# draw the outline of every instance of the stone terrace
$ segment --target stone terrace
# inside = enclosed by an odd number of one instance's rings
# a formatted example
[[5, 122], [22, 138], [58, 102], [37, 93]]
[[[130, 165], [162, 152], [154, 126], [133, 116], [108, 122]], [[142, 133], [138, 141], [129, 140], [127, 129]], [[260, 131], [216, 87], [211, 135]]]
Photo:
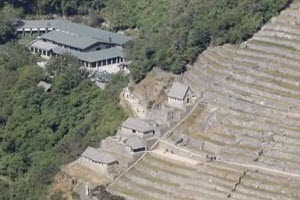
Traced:
[[192, 166], [176, 161], [169, 160], [150, 153], [127, 173], [108, 187], [109, 191], [126, 197], [133, 200], [142, 199], [159, 199], [163, 200], [174, 199], [258, 199], [267, 200], [300, 199], [300, 82], [300, 1], [296, 0], [290, 7], [273, 19], [248, 41], [240, 45], [227, 45], [210, 48], [200, 55], [194, 67], [184, 75], [184, 82], [202, 97], [202, 101], [208, 103], [207, 108], [199, 107], [167, 140], [174, 142], [180, 133], [185, 133], [189, 138], [189, 143], [183, 149], [203, 156], [214, 155], [219, 161], [207, 162], [196, 166]]
[[300, 199], [300, 178], [291, 178], [276, 175], [262, 171], [252, 170], [245, 168], [219, 162], [204, 163], [197, 166], [188, 165], [184, 163], [172, 161], [154, 154], [148, 154], [140, 163], [128, 172], [107, 189], [111, 192], [133, 200], [151, 200], [155, 199], [166, 200], [201, 200], [214, 199], [218, 200], [227, 199], [258, 199], [262, 200], [273, 199]]
[[[217, 155], [222, 159], [242, 163], [246, 163], [288, 172], [300, 174], [300, 126], [299, 122], [300, 118], [300, 1], [295, 1], [290, 8], [282, 12], [279, 16], [272, 19], [270, 23], [266, 25], [250, 40], [240, 45], [225, 45], [221, 47], [210, 48], [200, 56], [194, 68], [185, 74], [185, 81], [191, 85], [194, 90], [203, 93], [203, 100], [209, 104], [207, 111], [190, 120], [194, 120], [192, 127], [182, 127], [192, 139], [205, 143], [202, 151], [196, 146], [197, 142], [193, 142], [193, 149], [201, 153], [207, 153]], [[214, 124], [209, 127], [205, 123], [213, 117]]]

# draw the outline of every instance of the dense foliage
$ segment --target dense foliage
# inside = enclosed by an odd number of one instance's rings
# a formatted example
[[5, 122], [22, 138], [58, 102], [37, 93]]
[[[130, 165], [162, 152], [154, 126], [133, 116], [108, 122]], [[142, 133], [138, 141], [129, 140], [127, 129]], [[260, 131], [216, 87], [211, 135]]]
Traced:
[[[47, 73], [35, 65], [36, 58], [23, 47], [13, 43], [0, 46], [0, 200], [12, 199], [17, 200], [26, 200], [43, 199], [54, 175], [62, 164], [73, 160], [88, 145], [95, 145], [104, 137], [114, 134], [119, 123], [125, 118], [125, 113], [117, 106], [119, 90], [128, 82], [127, 78], [119, 74], [113, 77], [106, 90], [102, 91], [88, 80], [85, 73], [80, 70], [78, 62], [71, 57], [67, 56], [63, 59], [53, 59], [47, 67]], [[88, 15], [91, 19], [89, 25], [97, 26], [101, 21], [100, 14], [107, 19], [113, 30], [133, 29], [137, 28], [136, 39], [128, 45], [128, 58], [132, 60], [131, 69], [133, 79], [139, 82], [154, 65], [166, 70], [179, 74], [183, 72], [187, 63], [193, 62], [199, 53], [206, 49], [211, 44], [217, 45], [229, 42], [236, 43], [243, 41], [248, 38], [273, 16], [289, 4], [291, 0], [137, 0], [0, 0], [0, 44], [15, 38], [14, 21], [24, 14], [29, 15], [43, 15], [54, 14], [71, 16], [78, 15]], [[36, 85], [41, 79], [54, 85], [52, 92], [46, 93]], [[82, 18], [72, 18], [76, 21], [82, 22]], [[48, 75], [54, 75], [53, 79]]]
[[238, 43], [243, 41], [250, 37], [265, 23], [272, 17], [289, 4], [292, 0], [171, 0], [157, 0], [153, 1], [143, 0], [125, 0], [121, 1], [107, 1], [107, 9], [114, 29], [138, 28], [138, 38], [129, 46], [129, 57], [133, 62], [131, 72], [136, 81], [142, 79], [149, 70], [154, 66], [158, 66], [166, 70], [170, 70], [178, 74], [184, 71], [185, 64], [193, 62], [197, 56], [211, 44], [217, 45], [225, 43]]
[[[137, 81], [141, 80], [154, 65], [178, 74], [182, 73], [185, 69], [186, 64], [193, 62], [197, 56], [211, 44], [217, 45], [225, 43], [238, 43], [247, 39], [272, 17], [289, 4], [293, 0], [171, 0], [157, 0], [153, 1], [145, 0], [88, 0], [84, 1], [78, 0], [33, 0], [27, 1], [5, 0], [0, 3], [0, 7], [8, 3], [18, 8], [22, 8], [28, 14], [55, 14], [71, 16], [75, 16], [74, 21], [79, 22], [83, 22], [93, 26], [99, 26], [104, 17], [109, 20], [112, 29], [117, 30], [131, 28], [138, 28], [138, 32], [136, 40], [129, 45], [128, 58], [133, 61], [131, 68], [133, 78]], [[88, 15], [87, 21], [77, 15]], [[1, 28], [0, 30], [0, 40], [1, 38]]]
[[0, 44], [3, 43], [4, 43], [11, 39], [15, 37], [15, 32], [13, 24], [15, 20], [21, 16], [22, 14], [22, 10], [20, 9], [16, 9], [9, 5], [5, 5], [2, 9], [0, 5]]
[[1, 0], [0, 3], [0, 7], [2, 7], [6, 4], [9, 4], [15, 6], [13, 7], [21, 8], [24, 10], [25, 14], [53, 14], [68, 15], [81, 14], [85, 14], [87, 13], [89, 9], [100, 10], [105, 7], [105, 0], [83, 0], [85, 1], [79, 0]]
[[[56, 74], [52, 80], [42, 69], [33, 64], [34, 58], [21, 47], [15, 44], [10, 44], [0, 47], [0, 54], [8, 53], [7, 57], [23, 60], [16, 66], [13, 60], [1, 59], [0, 64], [0, 133], [0, 199], [26, 200], [43, 199], [55, 173], [59, 170], [60, 165], [76, 158], [87, 145], [96, 145], [101, 139], [114, 134], [119, 124], [125, 118], [125, 114], [118, 106], [115, 94], [127, 83], [127, 79], [119, 75], [113, 78], [115, 82], [119, 83], [117, 88], [113, 88], [113, 92], [108, 89], [103, 91], [86, 79], [86, 75], [79, 68], [77, 61], [71, 57], [53, 60], [49, 65], [47, 71], [51, 74]], [[46, 94], [42, 88], [37, 88], [37, 83], [42, 80], [53, 83], [53, 91]]]

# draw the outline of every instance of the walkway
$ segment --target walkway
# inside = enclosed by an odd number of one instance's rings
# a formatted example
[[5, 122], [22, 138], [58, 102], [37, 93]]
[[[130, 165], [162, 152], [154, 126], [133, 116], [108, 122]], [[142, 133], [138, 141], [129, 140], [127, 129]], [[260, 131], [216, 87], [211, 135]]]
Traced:
[[145, 151], [143, 155], [135, 162], [118, 176], [113, 181], [109, 186], [113, 185], [117, 180], [118, 180], [125, 174], [137, 165], [139, 161], [141, 161], [147, 154], [148, 153], [156, 147], [159, 143], [159, 142], [165, 138], [182, 124], [187, 118], [191, 116], [191, 115], [196, 109], [201, 101], [199, 99], [196, 103], [186, 116], [182, 119], [174, 126], [169, 130], [166, 132], [162, 138], [157, 140], [150, 148], [150, 151]]
[[[207, 159], [204, 156], [186, 149], [177, 146], [171, 143], [166, 141], [165, 138], [180, 126], [187, 118], [191, 116], [191, 115], [196, 109], [201, 101], [199, 99], [194, 106], [186, 116], [178, 122], [178, 123], [165, 133], [163, 137], [155, 142], [150, 149], [150, 151], [146, 151], [139, 159], [128, 168], [119, 175], [110, 185], [112, 185], [118, 180], [125, 174], [133, 168], [150, 152], [160, 143], [158, 142], [162, 142], [177, 149], [190, 154], [194, 156], [200, 157], [202, 159]], [[236, 162], [226, 161], [222, 160], [224, 161], [214, 161], [212, 162], [217, 162], [221, 165], [226, 163], [229, 164], [242, 167], [251, 168], [255, 170], [262, 170], [267, 172], [271, 172], [271, 173], [284, 175], [293, 177], [300, 178], [300, 174], [296, 174], [287, 172], [280, 171], [254, 165], [237, 163]]]
[[[285, 175], [295, 177], [300, 178], [300, 174], [298, 174], [286, 172], [281, 171], [272, 169], [259, 166], [247, 164], [236, 163], [236, 162], [221, 160], [223, 161], [213, 161], [211, 162], [216, 162], [220, 163], [221, 166], [223, 162], [224, 163], [225, 163], [233, 165], [242, 167], [251, 168], [255, 170], [261, 170], [277, 174]], [[177, 146], [171, 143], [164, 140], [158, 140], [158, 142], [161, 142], [166, 144], [181, 151], [188, 153], [194, 156], [196, 156], [202, 159], [205, 158], [204, 156], [193, 152], [183, 148]]]

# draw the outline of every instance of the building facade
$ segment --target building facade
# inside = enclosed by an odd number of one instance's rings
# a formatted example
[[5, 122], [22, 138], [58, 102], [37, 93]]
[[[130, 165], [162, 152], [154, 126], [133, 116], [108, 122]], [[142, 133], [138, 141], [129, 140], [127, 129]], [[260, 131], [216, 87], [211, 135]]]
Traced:
[[133, 118], [129, 118], [122, 124], [121, 131], [122, 135], [126, 136], [127, 137], [133, 136], [137, 136], [143, 139], [145, 139], [153, 137], [155, 134], [155, 129], [149, 124], [145, 121], [138, 119]]
[[25, 20], [23, 21], [19, 21], [17, 30], [19, 34], [27, 35], [26, 34], [36, 35], [39, 37], [28, 45], [28, 47], [32, 53], [41, 55], [41, 57], [47, 59], [51, 57], [67, 54], [71, 55], [77, 58], [86, 69], [96, 69], [103, 66], [118, 64], [124, 64], [124, 54], [123, 49], [127, 43], [131, 40], [131, 37], [90, 27], [62, 20]]
[[168, 104], [172, 107], [178, 108], [181, 109], [185, 109], [186, 106], [192, 103], [193, 99], [193, 93], [190, 88], [190, 87], [183, 84], [179, 82], [174, 82], [168, 94]]
[[99, 172], [105, 175], [110, 176], [110, 173], [114, 171], [115, 167], [118, 163], [118, 162], [115, 158], [108, 154], [104, 152], [91, 147], [88, 147], [82, 154], [78, 160], [78, 163], [89, 168], [90, 169], [96, 172]]

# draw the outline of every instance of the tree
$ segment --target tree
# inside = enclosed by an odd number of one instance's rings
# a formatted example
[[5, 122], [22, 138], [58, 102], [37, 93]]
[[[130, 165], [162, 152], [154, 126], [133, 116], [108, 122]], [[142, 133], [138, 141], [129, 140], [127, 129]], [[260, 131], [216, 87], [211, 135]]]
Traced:
[[2, 8], [2, 10], [0, 7], [0, 43], [4, 43], [14, 38], [15, 36], [15, 29], [13, 25], [16, 19], [20, 18], [20, 17], [22, 14], [22, 10], [18, 9], [15, 9], [11, 6], [7, 5]]
[[0, 178], [0, 192], [1, 190], [0, 196], [0, 200], [5, 200], [9, 199], [9, 183], [6, 181]]
[[[53, 79], [47, 79], [53, 82], [56, 90], [50, 93], [46, 93], [37, 87], [38, 80], [45, 80], [45, 74], [41, 68], [30, 63], [12, 70], [0, 65], [0, 114], [1, 118], [0, 125], [0, 200], [12, 199], [17, 200], [31, 200], [46, 199], [47, 193], [54, 176], [59, 171], [59, 167], [77, 158], [87, 146], [95, 145], [108, 136], [115, 134], [119, 125], [126, 117], [125, 113], [118, 105], [111, 95], [118, 96], [113, 92], [119, 92], [122, 86], [123, 77], [116, 78], [114, 83], [120, 87], [113, 87], [110, 92], [100, 89], [87, 79], [76, 59], [68, 56], [54, 59], [49, 63], [49, 73], [56, 75]], [[4, 46], [7, 52], [13, 51], [14, 45], [8, 44]]]
[[25, 47], [18, 44], [14, 42], [15, 43], [10, 43], [6, 45], [0, 46], [0, 65], [4, 66], [6, 70], [16, 70], [27, 65], [33, 64], [36, 60], [36, 57], [31, 54]]
[[171, 69], [173, 73], [178, 74], [180, 74], [184, 72], [185, 70], [185, 63], [179, 58], [178, 57], [172, 65], [171, 64]]
[[131, 0], [125, 0], [121, 1], [107, 1], [105, 10], [111, 22], [112, 27], [116, 30], [127, 28], [138, 28], [137, 38], [128, 46], [128, 59], [132, 61], [130, 68], [134, 80], [138, 82], [145, 76], [145, 74], [155, 66], [162, 68], [164, 70], [180, 73], [185, 69], [182, 65], [185, 63], [190, 63], [194, 62], [198, 55], [210, 45], [220, 45], [226, 43], [238, 43], [248, 39], [265, 23], [273, 16], [291, 3], [291, 0], [206, 0], [159, 0], [153, 1], [141, 0], [137, 1]]
[[84, 70], [80, 69], [81, 65], [77, 59], [71, 56], [66, 54], [57, 58], [53, 58], [50, 62], [46, 67], [46, 69], [50, 75], [55, 76], [54, 81], [53, 79], [54, 87], [54, 91], [55, 91], [61, 94], [68, 94], [73, 88], [77, 87], [82, 80], [86, 77], [86, 74]]
[[119, 73], [117, 74], [112, 76], [111, 79], [107, 85], [105, 90], [109, 97], [111, 97], [111, 99], [117, 102], [119, 102], [119, 94], [121, 93], [122, 89], [128, 85], [129, 81], [128, 77], [121, 73]]

